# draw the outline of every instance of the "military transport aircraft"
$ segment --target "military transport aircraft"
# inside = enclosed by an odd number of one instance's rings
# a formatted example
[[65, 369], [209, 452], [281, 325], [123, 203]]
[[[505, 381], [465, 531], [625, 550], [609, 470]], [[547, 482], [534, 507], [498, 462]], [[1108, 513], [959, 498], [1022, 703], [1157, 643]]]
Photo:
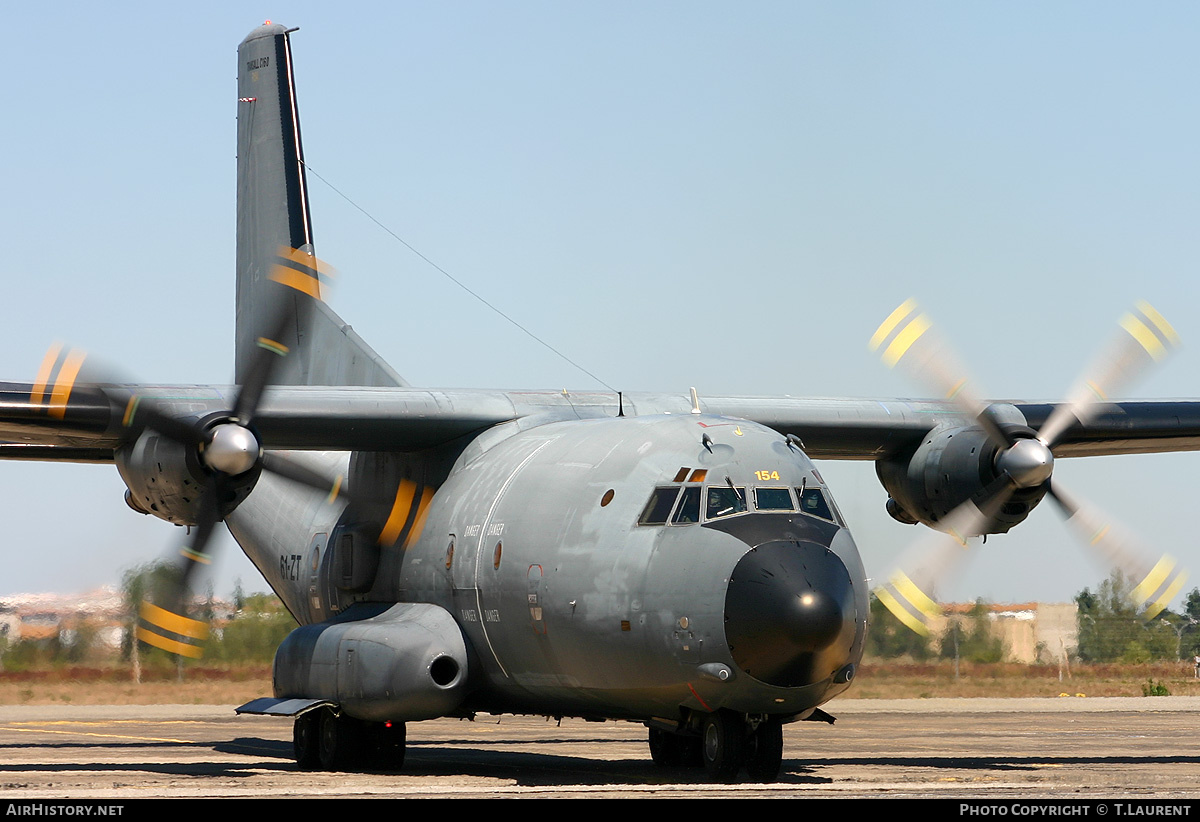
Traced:
[[[135, 385], [98, 373], [76, 349], [52, 348], [33, 384], [0, 384], [0, 457], [116, 463], [132, 509], [191, 527], [176, 576], [142, 606], [139, 638], [175, 653], [197, 657], [208, 629], [189, 614], [189, 583], [222, 520], [301, 626], [277, 650], [273, 693], [238, 710], [294, 717], [295, 757], [302, 768], [397, 767], [403, 762], [406, 722], [485, 711], [637, 721], [648, 726], [651, 755], [657, 763], [702, 762], [715, 779], [775, 779], [781, 766], [784, 723], [832, 719], [819, 707], [850, 687], [862, 656], [868, 616], [868, 584], [856, 545], [813, 458], [874, 460], [894, 518], [933, 527], [956, 545], [967, 536], [1006, 532], [1049, 495], [1140, 580], [1137, 597], [1151, 613], [1183, 585], [1173, 562], [1139, 553], [1051, 481], [1055, 458], [1200, 449], [1200, 401], [1109, 402], [1132, 376], [1175, 346], [1175, 331], [1151, 306], [1141, 304], [1124, 319], [1119, 343], [1063, 404], [989, 403], [977, 398], [915, 304], [906, 302], [881, 324], [872, 343], [887, 363], [910, 369], [944, 397], [934, 401], [711, 397], [702, 395], [421, 389], [410, 386], [323, 303], [327, 268], [315, 257], [288, 29], [269, 23], [250, 32], [238, 50], [236, 386]], [[877, 595], [918, 631], [936, 608], [928, 593], [943, 565], [922, 561], [890, 577]]]

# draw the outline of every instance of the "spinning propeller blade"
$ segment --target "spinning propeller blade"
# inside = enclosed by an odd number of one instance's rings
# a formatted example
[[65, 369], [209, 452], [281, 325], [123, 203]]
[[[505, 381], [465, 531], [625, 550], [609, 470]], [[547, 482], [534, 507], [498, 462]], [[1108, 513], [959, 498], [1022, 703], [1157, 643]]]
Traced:
[[1140, 300], [1133, 309], [1119, 320], [1120, 329], [1104, 352], [1080, 377], [1066, 399], [1046, 421], [1039, 432], [1039, 438], [1051, 448], [1076, 420], [1085, 423], [1094, 417], [1112, 397], [1129, 388], [1137, 378], [1165, 359], [1179, 347], [1180, 339], [1172, 326], [1148, 303]]
[[881, 360], [890, 368], [900, 368], [919, 383], [955, 405], [963, 417], [981, 426], [996, 445], [1003, 448], [1011, 444], [987, 412], [987, 406], [973, 390], [973, 382], [964, 366], [938, 332], [926, 314], [921, 312], [915, 300], [909, 299], [900, 305], [876, 330], [869, 343], [870, 349], [879, 352]]
[[985, 403], [976, 396], [966, 370], [911, 298], [895, 310], [874, 333], [869, 345], [889, 367], [902, 367], [911, 377], [954, 404], [967, 425], [980, 425], [997, 449], [994, 466], [998, 476], [987, 488], [932, 525], [938, 532], [921, 536], [905, 554], [899, 566], [874, 593], [903, 624], [925, 636], [941, 610], [934, 599], [937, 583], [947, 578], [961, 557], [969, 537], [987, 533], [992, 518], [1018, 489], [1044, 487], [1066, 516], [1068, 524], [1084, 544], [1099, 552], [1110, 567], [1117, 567], [1138, 583], [1131, 596], [1148, 619], [1158, 614], [1183, 586], [1187, 576], [1167, 554], [1155, 561], [1152, 552], [1089, 505], [1068, 497], [1059, 483], [1051, 484], [1054, 460], [1052, 449], [1076, 421], [1087, 423], [1114, 396], [1179, 346], [1179, 337], [1169, 323], [1148, 303], [1140, 302], [1120, 320], [1120, 331], [1104, 353], [1086, 370], [1064, 402], [1057, 406], [1035, 437], [1008, 435], [992, 418]]
[[332, 478], [281, 455], [265, 453], [252, 425], [264, 393], [278, 375], [289, 349], [281, 340], [303, 322], [310, 298], [320, 300], [324, 283], [334, 271], [303, 250], [281, 249], [269, 279], [278, 284], [276, 301], [266, 336], [259, 337], [243, 382], [227, 415], [215, 423], [175, 416], [152, 397], [142, 396], [113, 379], [99, 379], [81, 372], [87, 355], [75, 348], [64, 353], [61, 345], [52, 346], [43, 363], [29, 401], [46, 406], [47, 413], [62, 418], [73, 390], [99, 390], [109, 402], [113, 430], [124, 430], [127, 441], [133, 441], [147, 429], [185, 447], [195, 449], [206, 475], [194, 523], [176, 561], [141, 606], [137, 637], [147, 643], [182, 656], [199, 657], [209, 629], [204, 622], [188, 616], [197, 567], [211, 563], [209, 544], [216, 528], [237, 500], [237, 481], [258, 468], [326, 494], [329, 501], [347, 499], [341, 476]]
[[912, 543], [888, 577], [887, 582], [873, 590], [881, 602], [906, 626], [924, 636], [930, 635], [934, 621], [941, 616], [942, 610], [935, 600], [939, 584], [953, 575], [967, 554], [970, 538], [977, 536], [1010, 497], [1016, 487], [1002, 479], [985, 493], [985, 504], [982, 508], [969, 499], [938, 523], [939, 530], [925, 530]]
[[1051, 486], [1049, 493], [1062, 510], [1068, 526], [1074, 531], [1078, 539], [1098, 552], [1111, 567], [1120, 569], [1128, 579], [1135, 583], [1130, 595], [1136, 607], [1144, 610], [1145, 618], [1151, 619], [1163, 610], [1170, 601], [1176, 597], [1187, 581], [1188, 575], [1169, 554], [1164, 554], [1157, 560], [1153, 560], [1154, 552], [1133, 534], [1095, 507], [1071, 498], [1056, 484]]

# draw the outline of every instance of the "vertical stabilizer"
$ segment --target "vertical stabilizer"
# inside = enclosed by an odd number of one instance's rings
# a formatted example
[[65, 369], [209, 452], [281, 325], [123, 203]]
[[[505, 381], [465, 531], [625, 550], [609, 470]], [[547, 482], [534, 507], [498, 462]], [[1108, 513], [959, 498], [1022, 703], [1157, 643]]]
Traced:
[[[236, 363], [235, 380], [243, 383], [257, 340], [271, 329], [280, 298], [280, 287], [270, 280], [279, 265], [304, 268], [303, 261], [314, 253], [309, 205], [289, 40], [289, 29], [269, 22], [251, 32], [238, 48], [238, 99]], [[321, 300], [292, 288], [283, 299], [297, 300], [295, 319], [276, 340], [290, 350], [276, 382], [281, 384], [387, 386], [405, 385], [404, 381]], [[318, 269], [316, 258], [311, 258], [311, 270]]]

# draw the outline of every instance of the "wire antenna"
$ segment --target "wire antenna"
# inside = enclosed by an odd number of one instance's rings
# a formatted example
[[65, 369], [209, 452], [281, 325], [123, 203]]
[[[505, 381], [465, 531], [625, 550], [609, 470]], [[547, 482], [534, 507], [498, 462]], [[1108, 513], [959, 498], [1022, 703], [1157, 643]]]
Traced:
[[416, 256], [440, 273], [468, 294], [503, 318], [536, 342], [570, 365], [611, 391], [617, 392], [611, 385], [537, 335], [472, 289], [421, 252], [327, 180], [308, 164], [300, 160], [306, 169], [330, 189]]

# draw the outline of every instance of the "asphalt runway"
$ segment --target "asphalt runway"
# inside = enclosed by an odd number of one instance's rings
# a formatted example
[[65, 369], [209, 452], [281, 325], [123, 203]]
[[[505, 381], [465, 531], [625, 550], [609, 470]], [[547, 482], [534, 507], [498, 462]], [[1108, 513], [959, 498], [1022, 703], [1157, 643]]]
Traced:
[[920, 700], [845, 700], [825, 706], [838, 723], [801, 722], [786, 727], [784, 773], [778, 784], [707, 785], [701, 768], [660, 769], [650, 761], [644, 727], [630, 723], [596, 723], [509, 716], [410, 723], [408, 757], [401, 774], [299, 772], [291, 758], [291, 721], [234, 715], [232, 709], [203, 706], [0, 707], [0, 799], [195, 797], [660, 797], [1093, 798], [1139, 801], [1170, 798], [1200, 798], [1200, 696], [1108, 699]]

